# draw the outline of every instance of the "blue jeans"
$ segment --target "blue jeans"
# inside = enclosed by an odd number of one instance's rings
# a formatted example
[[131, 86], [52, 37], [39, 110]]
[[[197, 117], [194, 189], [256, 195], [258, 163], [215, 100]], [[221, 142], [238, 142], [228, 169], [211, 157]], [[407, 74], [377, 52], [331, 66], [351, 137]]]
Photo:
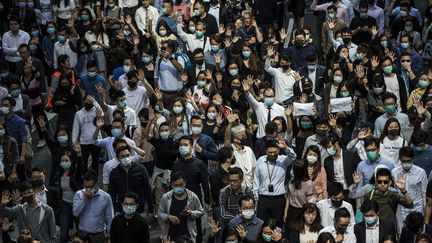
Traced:
[[73, 215], [72, 208], [72, 204], [66, 203], [68, 202], [63, 201], [63, 207], [61, 211], [59, 212], [58, 217], [58, 225], [60, 228], [60, 243], [68, 243], [69, 239], [69, 230], [73, 228], [73, 224], [76, 219]]

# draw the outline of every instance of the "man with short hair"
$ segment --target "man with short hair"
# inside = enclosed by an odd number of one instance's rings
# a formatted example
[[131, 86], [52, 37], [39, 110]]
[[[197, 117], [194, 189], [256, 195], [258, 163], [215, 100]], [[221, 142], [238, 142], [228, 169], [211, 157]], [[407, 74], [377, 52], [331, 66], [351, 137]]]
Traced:
[[62, 200], [61, 195], [57, 187], [51, 186], [46, 186], [46, 181], [45, 174], [42, 168], [38, 167], [34, 167], [31, 171], [31, 175], [30, 179], [33, 183], [35, 187], [34, 186], [34, 191], [36, 195], [37, 200], [48, 205], [53, 209], [56, 214], [62, 209]]
[[385, 241], [385, 237], [389, 235], [395, 236], [395, 234], [393, 222], [389, 221], [386, 219], [378, 217], [379, 207], [378, 202], [371, 200], [367, 200], [362, 203], [361, 210], [363, 217], [363, 221], [358, 223], [354, 225], [354, 232], [357, 239], [357, 243], [379, 243]]
[[90, 233], [91, 242], [104, 242], [108, 239], [112, 220], [114, 215], [112, 201], [109, 194], [99, 189], [97, 184], [98, 178], [96, 172], [90, 170], [83, 177], [83, 189], [76, 192], [73, 201], [73, 215], [79, 219], [78, 229]]
[[241, 214], [230, 220], [229, 226], [234, 227], [237, 231], [241, 230], [246, 232], [246, 236], [242, 240], [246, 239], [249, 241], [257, 241], [261, 234], [262, 226], [264, 221], [258, 218], [255, 214], [255, 198], [245, 195], [239, 199], [239, 209]]
[[364, 1], [362, 1], [359, 5], [359, 16], [353, 18], [350, 23], [350, 28], [352, 32], [352, 42], [358, 45], [364, 42], [364, 43], [368, 43], [372, 38], [372, 29], [373, 27], [377, 28], [377, 24], [376, 20], [372, 17], [368, 15], [368, 9], [369, 11], [368, 3]]
[[21, 44], [25, 44], [29, 43], [30, 39], [30, 35], [26, 32], [20, 29], [20, 22], [17, 16], [11, 16], [8, 21], [10, 30], [4, 33], [2, 39], [2, 49], [6, 56], [6, 60], [8, 61], [9, 67], [9, 71], [12, 73], [16, 73], [17, 67], [17, 63], [22, 60], [18, 53], [18, 48]]
[[209, 37], [214, 34], [217, 34], [219, 29], [218, 28], [217, 20], [216, 19], [213, 15], [209, 14], [206, 12], [206, 8], [203, 2], [199, 1], [195, 1], [191, 7], [191, 15], [195, 21], [195, 23], [201, 22], [205, 24], [206, 28], [205, 35], [207, 37]]
[[105, 78], [101, 75], [97, 73], [97, 64], [95, 60], [89, 60], [87, 63], [87, 73], [81, 76], [80, 79], [80, 87], [85, 93], [94, 97], [95, 97], [96, 102], [97, 101], [100, 105], [103, 100], [103, 98], [99, 93], [98, 87], [100, 86], [105, 90], [109, 89], [108, 88], [108, 84]]
[[[28, 181], [21, 184], [20, 191], [22, 198], [21, 202], [15, 206], [11, 207], [5, 207], [11, 201], [12, 197], [8, 191], [3, 191], [0, 204], [0, 213], [9, 215], [16, 219], [19, 233], [20, 232], [25, 229], [30, 231], [34, 237], [45, 243], [56, 243], [56, 225], [54, 213], [52, 208], [46, 204], [38, 200], [35, 195], [35, 187], [34, 183]], [[14, 200], [18, 199], [14, 195]]]
[[396, 118], [399, 121], [400, 125], [400, 129], [402, 130], [409, 124], [409, 120], [407, 115], [397, 110], [397, 99], [395, 95], [391, 93], [387, 92], [383, 95], [382, 99], [385, 107], [385, 113], [377, 118], [375, 121], [375, 124], [374, 137], [379, 138], [381, 135], [384, 129], [384, 127], [388, 119], [392, 117]]
[[206, 27], [205, 23], [201, 22], [196, 23], [195, 25], [196, 31], [192, 34], [185, 33], [183, 30], [183, 20], [182, 18], [178, 20], [177, 27], [177, 32], [180, 38], [186, 43], [189, 48], [190, 51], [192, 52], [198, 48], [200, 48], [204, 50], [204, 52], [207, 52], [211, 50], [211, 45], [209, 37], [206, 35]]
[[[192, 53], [192, 57], [194, 65], [192, 65], [186, 68], [185, 71], [187, 75], [188, 80], [184, 83], [185, 86], [191, 88], [196, 85], [197, 85], [197, 79], [198, 75], [201, 71], [205, 71], [210, 70], [213, 74], [216, 73], [216, 69], [215, 65], [210, 64], [206, 62], [205, 63], [204, 54], [204, 50], [200, 47], [195, 49]], [[209, 43], [208, 45], [210, 46], [210, 41], [206, 41]]]
[[336, 210], [334, 218], [333, 225], [324, 228], [318, 233], [320, 234], [326, 232], [331, 233], [335, 239], [336, 242], [341, 243], [355, 243], [356, 241], [356, 237], [354, 233], [353, 224], [349, 222], [352, 221], [349, 219], [355, 216], [351, 215], [349, 211], [345, 208], [343, 207]]
[[414, 151], [414, 157], [413, 164], [425, 170], [426, 175], [430, 178], [432, 170], [432, 163], [430, 163], [430, 159], [432, 156], [432, 148], [427, 142], [428, 137], [428, 133], [423, 131], [419, 129], [418, 129], [413, 132], [411, 139], [411, 143], [413, 147]]
[[75, 67], [77, 63], [77, 53], [72, 50], [72, 44], [70, 40], [68, 35], [69, 27], [65, 26], [61, 26], [59, 29], [57, 37], [57, 43], [56, 41], [54, 45], [53, 60], [53, 65], [54, 69], [58, 69], [57, 60], [59, 56], [64, 54], [68, 56], [70, 61], [70, 64], [71, 68]]
[[182, 171], [176, 171], [171, 174], [171, 184], [172, 190], [163, 195], [158, 212], [158, 217], [162, 223], [162, 236], [167, 236], [173, 239], [177, 239], [181, 236], [190, 236], [195, 243], [199, 229], [196, 226], [196, 221], [200, 219], [204, 214], [204, 212], [198, 197], [194, 192], [186, 188], [188, 182], [185, 175]]
[[217, 150], [216, 145], [213, 139], [209, 136], [202, 133], [203, 127], [203, 121], [200, 116], [195, 115], [190, 119], [193, 142], [193, 151], [196, 157], [201, 160], [207, 165], [209, 160], [217, 161]]
[[123, 146], [116, 149], [116, 158], [120, 159], [120, 164], [110, 172], [109, 179], [109, 187], [108, 191], [113, 201], [114, 208], [116, 212], [121, 212], [121, 202], [123, 202], [124, 193], [128, 191], [136, 193], [139, 197], [139, 202], [140, 206], [137, 209], [139, 213], [143, 213], [144, 211], [145, 202], [147, 202], [148, 212], [149, 216], [152, 216], [154, 212], [153, 206], [153, 202], [151, 194], [150, 181], [147, 171], [144, 166], [138, 163], [133, 163], [130, 150], [127, 146]]
[[135, 243], [150, 242], [149, 226], [145, 218], [138, 214], [137, 210], [140, 206], [140, 200], [138, 195], [129, 191], [125, 193], [122, 204], [122, 213], [115, 216], [112, 222], [110, 232], [110, 241], [113, 243]]

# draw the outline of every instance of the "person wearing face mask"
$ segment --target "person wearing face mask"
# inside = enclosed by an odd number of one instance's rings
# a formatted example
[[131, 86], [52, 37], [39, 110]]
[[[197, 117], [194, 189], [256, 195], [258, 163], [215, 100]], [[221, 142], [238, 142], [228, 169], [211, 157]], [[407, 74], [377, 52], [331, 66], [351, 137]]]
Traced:
[[354, 225], [354, 232], [356, 236], [358, 243], [372, 243], [385, 242], [385, 238], [389, 235], [395, 236], [394, 224], [386, 219], [378, 216], [379, 206], [377, 202], [372, 200], [367, 200], [362, 203], [361, 210], [363, 214], [363, 221], [358, 223]]
[[402, 34], [400, 41], [400, 47], [398, 53], [400, 56], [400, 64], [396, 66], [402, 77], [405, 81], [407, 87], [410, 91], [414, 88], [417, 81], [415, 79], [421, 75], [425, 71], [422, 58], [420, 54], [414, 49], [413, 42], [413, 38], [408, 34]]
[[190, 8], [190, 16], [192, 16], [195, 21], [195, 23], [201, 22], [205, 24], [207, 31], [206, 29], [205, 35], [206, 37], [210, 37], [211, 35], [219, 33], [218, 32], [218, 23], [216, 19], [213, 15], [207, 13], [206, 8], [203, 2], [197, 1], [196, 1], [192, 3], [193, 5], [194, 6]]
[[176, 171], [171, 174], [170, 183], [172, 190], [164, 194], [161, 200], [161, 204], [158, 211], [158, 217], [161, 221], [162, 231], [162, 236], [166, 236], [172, 239], [178, 239], [184, 235], [188, 235], [194, 242], [199, 239], [199, 230], [196, 225], [196, 220], [199, 220], [204, 215], [204, 211], [202, 207], [198, 196], [192, 191], [186, 188], [186, 186], [189, 182], [186, 175], [181, 171]]
[[137, 213], [144, 213], [144, 210], [146, 203], [148, 211], [147, 213], [150, 218], [153, 217], [154, 210], [153, 205], [153, 201], [151, 196], [151, 190], [149, 182], [149, 177], [147, 171], [144, 166], [138, 163], [132, 163], [133, 158], [129, 148], [125, 146], [123, 146], [116, 149], [116, 157], [120, 162], [118, 166], [112, 169], [109, 175], [109, 183], [108, 192], [113, 200], [114, 210], [116, 212], [122, 212], [122, 208], [121, 204], [125, 195], [124, 193], [128, 191], [136, 193], [139, 197], [139, 206], [137, 209]]
[[362, 1], [359, 5], [359, 9], [358, 9], [360, 13], [359, 16], [353, 18], [349, 26], [352, 31], [352, 42], [358, 45], [363, 42], [368, 43], [371, 39], [372, 37], [371, 30], [373, 27], [377, 28], [377, 23], [376, 19], [370, 16], [369, 16], [368, 12], [369, 8], [368, 4], [366, 1]]
[[322, 25], [321, 37], [323, 45], [323, 50], [324, 54], [328, 57], [329, 53], [332, 49], [332, 43], [328, 37], [330, 32], [335, 33], [336, 33], [340, 32], [343, 28], [347, 27], [346, 26], [342, 19], [337, 18], [336, 15], [337, 11], [337, 7], [333, 5], [331, 5], [327, 7], [327, 16], [328, 16], [326, 20]]
[[417, 84], [417, 88], [412, 91], [408, 99], [407, 106], [407, 110], [408, 110], [413, 106], [416, 97], [423, 97], [425, 93], [428, 89], [430, 82], [427, 73], [423, 73], [419, 78], [419, 80]]
[[203, 124], [203, 129], [202, 133], [212, 138], [217, 145], [222, 144], [223, 144], [224, 140], [225, 129], [227, 124], [225, 119], [224, 119], [223, 115], [218, 106], [217, 107], [214, 103], [210, 103], [207, 107], [206, 112], [206, 118], [207, 118]]
[[[164, 21], [171, 31], [172, 33], [176, 34], [177, 32], [176, 23], [176, 19], [177, 15], [173, 10], [173, 3], [172, 1], [162, 0], [162, 5], [160, 9], [156, 6], [154, 6], [160, 10], [160, 14], [158, 19], [154, 18], [152, 19], [153, 15], [149, 15], [151, 19], [152, 20], [156, 20], [157, 26], [159, 26], [160, 22]], [[150, 30], [149, 26], [147, 30]], [[151, 23], [150, 26], [152, 26]]]
[[36, 237], [43, 242], [53, 243], [56, 242], [56, 223], [53, 209], [45, 203], [39, 201], [35, 196], [35, 187], [33, 183], [29, 181], [26, 181], [20, 187], [20, 191], [22, 198], [21, 202], [15, 206], [11, 207], [6, 207], [12, 199], [12, 195], [7, 191], [3, 191], [0, 204], [0, 212], [5, 213], [11, 216], [16, 220], [19, 232], [24, 229], [32, 231], [34, 237]]
[[281, 228], [277, 227], [277, 221], [274, 219], [270, 218], [265, 221], [265, 222], [262, 227], [262, 234], [258, 237], [258, 241], [257, 242], [263, 243], [267, 242], [271, 242], [288, 243], [288, 239], [284, 238], [283, 237]]
[[15, 100], [17, 105], [15, 107], [13, 111], [16, 114], [22, 118], [26, 120], [26, 126], [27, 124], [30, 128], [31, 126], [31, 122], [32, 114], [31, 110], [30, 99], [28, 95], [24, 94], [21, 93], [21, 83], [16, 80], [11, 82], [8, 86], [5, 85], [6, 88], [7, 86], [9, 91], [9, 96], [13, 97]]
[[196, 29], [196, 31], [192, 34], [185, 33], [183, 30], [183, 20], [179, 19], [177, 23], [177, 32], [179, 36], [187, 45], [190, 51], [193, 52], [198, 48], [200, 48], [204, 50], [204, 52], [207, 52], [211, 50], [211, 45], [209, 37], [205, 35], [206, 31], [206, 26], [203, 22], [199, 22], [195, 25]]
[[194, 192], [201, 200], [202, 196], [201, 190], [203, 190], [204, 196], [204, 207], [207, 211], [210, 207], [210, 190], [208, 180], [208, 175], [207, 168], [203, 161], [195, 157], [193, 153], [192, 154], [192, 149], [194, 142], [193, 138], [188, 136], [183, 136], [179, 142], [179, 158], [174, 162], [173, 167], [173, 171], [178, 171], [180, 170], [184, 172], [187, 180], [188, 181], [187, 188]]
[[96, 72], [97, 68], [97, 64], [94, 60], [90, 60], [87, 64], [87, 73], [81, 76], [80, 79], [80, 86], [84, 89], [86, 93], [92, 96], [100, 103], [102, 102], [102, 98], [100, 94], [99, 93], [98, 86], [102, 86], [105, 90], [108, 89], [108, 84], [105, 78], [101, 75]]
[[329, 155], [324, 148], [322, 144], [322, 140], [327, 136], [333, 134], [333, 131], [331, 131], [331, 128], [327, 119], [322, 119], [315, 122], [315, 134], [313, 134], [306, 138], [302, 153], [302, 158], [305, 154], [307, 149], [310, 145], [316, 145], [320, 148], [321, 157], [323, 160]]
[[[276, 141], [280, 139], [278, 132], [278, 127], [274, 121], [269, 121], [265, 126], [265, 136], [261, 138], [257, 139], [257, 140], [254, 145], [254, 151], [256, 158], [266, 155], [266, 144], [271, 141]], [[285, 151], [281, 150], [279, 152], [280, 155], [285, 155]], [[286, 143], [288, 144], [287, 140]]]
[[315, 145], [311, 145], [311, 146], [307, 148], [306, 153], [303, 159], [304, 160], [308, 162], [307, 170], [309, 179], [311, 180], [316, 188], [319, 188], [323, 190], [319, 194], [315, 192], [316, 198], [316, 200], [321, 200], [325, 198], [327, 198], [328, 193], [327, 192], [327, 175], [324, 166], [322, 166], [323, 162], [321, 161], [319, 148]]
[[[266, 142], [266, 155], [260, 156], [257, 162], [253, 184], [253, 188], [254, 194], [258, 196], [257, 217], [265, 221], [270, 218], [276, 219], [276, 225], [282, 228], [283, 220], [282, 216], [283, 214], [283, 210], [285, 203], [285, 181], [287, 169], [297, 157], [293, 149], [289, 148], [283, 139], [271, 140]], [[287, 155], [279, 155], [279, 150], [284, 150]]]
[[[58, 215], [62, 209], [62, 201], [61, 194], [57, 186], [45, 186], [45, 174], [42, 168], [34, 167], [31, 171], [31, 175], [30, 180], [34, 183], [34, 188], [35, 196], [37, 200], [50, 206], [54, 211]], [[55, 185], [57, 174], [55, 174], [55, 178], [52, 178], [51, 185]]]
[[[135, 13], [135, 21], [139, 30], [141, 31], [143, 35], [147, 32], [149, 27], [148, 24], [149, 24], [148, 17], [150, 15], [152, 15], [154, 19], [158, 19], [159, 17], [159, 11], [155, 7], [151, 5], [152, 0], [141, 0], [141, 5], [137, 10]], [[156, 21], [153, 21], [153, 23], [151, 27], [155, 32], [156, 30]]]
[[220, 34], [215, 34], [210, 37], [211, 50], [204, 53], [205, 62], [209, 63], [209, 64], [217, 66], [219, 71], [223, 72], [228, 64], [227, 63], [228, 59], [227, 58], [227, 47], [223, 48], [222, 43], [222, 39]]
[[77, 53], [73, 51], [71, 47], [73, 45], [72, 44], [69, 39], [69, 29], [67, 26], [63, 26], [59, 28], [57, 37], [57, 41], [54, 45], [53, 60], [53, 65], [54, 69], [58, 69], [58, 65], [57, 60], [59, 56], [64, 54], [68, 55], [70, 62], [70, 67], [74, 68], [76, 66], [77, 62]]
[[53, 106], [52, 107], [54, 112], [58, 114], [57, 121], [57, 128], [61, 125], [67, 125], [68, 129], [72, 130], [74, 117], [77, 111], [82, 108], [82, 98], [80, 90], [78, 86], [73, 86], [70, 77], [70, 72], [68, 76], [60, 75], [59, 80], [60, 87], [55, 91], [52, 101]]
[[31, 33], [31, 25], [36, 22], [36, 13], [34, 9], [33, 10], [34, 4], [33, 0], [28, 2], [25, 0], [20, 0], [18, 1], [17, 2], [17, 7], [13, 9], [11, 9], [11, 15], [14, 16], [18, 16], [20, 21], [20, 24], [23, 30], [29, 33]]
[[[409, 92], [409, 86], [405, 81], [400, 74], [398, 74], [394, 67], [393, 62], [391, 58], [385, 57], [381, 63], [381, 66], [383, 71], [383, 75], [377, 75], [374, 77], [374, 81], [382, 86], [382, 81], [384, 81], [385, 91], [389, 92], [395, 95], [397, 99], [397, 106], [402, 112], [406, 112], [406, 106], [401, 104], [407, 104], [407, 99]], [[377, 104], [376, 113], [385, 113], [385, 106]], [[387, 93], [380, 90], [375, 90], [381, 93], [376, 95], [382, 97], [380, 98], [384, 98], [384, 94]], [[408, 55], [405, 59], [409, 59]], [[375, 98], [377, 96], [372, 96]]]
[[432, 241], [431, 234], [432, 236], [432, 226], [427, 224], [423, 223], [423, 216], [421, 212], [411, 212], [406, 218], [404, 223], [405, 225], [400, 236], [400, 243], [408, 243], [412, 242], [419, 243], [428, 243]]
[[122, 213], [115, 216], [112, 222], [110, 232], [110, 242], [115, 243], [128, 243], [149, 242], [150, 238], [149, 225], [146, 219], [136, 212], [140, 205], [140, 199], [138, 195], [133, 192], [129, 191], [126, 192], [122, 201]]
[[363, 187], [363, 186], [368, 184], [369, 180], [373, 177], [374, 173], [376, 167], [384, 165], [390, 170], [396, 167], [393, 162], [385, 158], [380, 155], [380, 141], [376, 138], [369, 138], [364, 140], [364, 147], [367, 155], [367, 159], [360, 162], [357, 167], [357, 173], [361, 175], [362, 179], [359, 184], [359, 187]]
[[400, 128], [403, 129], [409, 124], [409, 120], [407, 115], [398, 111], [397, 110], [397, 97], [392, 93], [387, 92], [383, 95], [382, 99], [385, 107], [385, 113], [376, 119], [375, 121], [374, 128], [375, 126], [374, 132], [374, 136], [376, 137], [380, 137], [384, 128], [385, 124], [386, 123], [388, 119], [392, 117], [397, 119], [398, 120], [400, 124]]
[[[313, 93], [321, 97], [323, 97], [324, 89], [324, 85], [326, 81], [325, 75], [326, 73], [326, 68], [323, 66], [318, 64], [318, 59], [316, 54], [312, 54], [314, 55], [310, 55], [306, 56], [306, 59], [307, 65], [300, 68], [299, 71], [300, 76], [304, 77], [308, 77], [310, 79], [312, 86]], [[304, 84], [302, 86], [304, 89]]]
[[400, 165], [398, 153], [403, 146], [409, 145], [407, 141], [401, 137], [401, 132], [400, 125], [397, 119], [391, 117], [385, 124], [383, 133], [380, 138], [381, 144], [381, 152], [380, 154], [382, 157], [394, 162], [395, 167]]
[[303, 66], [307, 65], [306, 58], [308, 55], [312, 55], [316, 53], [316, 46], [312, 45], [307, 42], [306, 43], [305, 37], [306, 35], [304, 30], [302, 29], [296, 29], [295, 32], [293, 41], [293, 45], [284, 50], [289, 54], [291, 61], [291, 68], [295, 70], [299, 70]]
[[248, 102], [255, 112], [257, 116], [258, 126], [258, 131], [256, 136], [258, 139], [265, 136], [265, 124], [270, 121], [276, 117], [281, 116], [286, 119], [285, 111], [284, 107], [283, 107], [275, 102], [275, 91], [271, 88], [266, 88], [264, 92], [264, 102], [258, 102], [255, 98], [251, 93], [251, 87], [248, 83], [244, 82], [243, 85], [243, 89], [247, 96]]
[[422, 43], [421, 34], [417, 31], [413, 29], [413, 26], [415, 21], [413, 21], [412, 17], [410, 18], [406, 18], [405, 22], [404, 20], [404, 25], [403, 29], [399, 32], [397, 40], [398, 38], [400, 41], [401, 37], [405, 34], [408, 34], [411, 38], [412, 42], [412, 46], [417, 50], [421, 50], [422, 48]]
[[355, 217], [345, 208], [344, 207], [336, 209], [334, 219], [332, 225], [326, 227], [322, 229], [319, 233], [320, 234], [326, 232], [331, 233], [337, 243], [352, 243], [356, 242], [356, 237], [354, 233], [354, 227], [353, 229], [354, 224], [351, 222], [350, 224], [350, 218], [351, 218]]
[[89, 170], [83, 177], [83, 186], [84, 188], [76, 192], [73, 199], [73, 215], [79, 219], [79, 229], [84, 230], [90, 234], [91, 242], [104, 242], [108, 239], [105, 237], [109, 235], [111, 224], [114, 216], [113, 205], [110, 195], [102, 190], [98, 186], [98, 176], [95, 171]]
[[[0, 121], [0, 145], [3, 151], [3, 153], [0, 158], [3, 163], [0, 166], [1, 171], [0, 174], [0, 182], [6, 180], [14, 182], [17, 178], [17, 167], [19, 155], [19, 149], [16, 140], [8, 135], [6, 126]], [[0, 184], [0, 192], [1, 190], [1, 186]]]
[[427, 144], [428, 134], [428, 133], [420, 129], [416, 129], [413, 133], [411, 139], [411, 144], [415, 152], [414, 164], [424, 169], [425, 170], [427, 175], [429, 176], [432, 170], [432, 165], [428, 162], [430, 157], [432, 154], [432, 148], [431, 146]]
[[209, 179], [211, 191], [212, 198], [218, 200], [214, 200], [212, 205], [213, 211], [213, 218], [216, 222], [220, 222], [221, 218], [221, 209], [220, 205], [219, 198], [221, 191], [229, 185], [229, 170], [231, 166], [235, 164], [235, 160], [234, 151], [232, 147], [225, 146], [220, 149], [217, 153], [218, 163], [219, 164], [217, 168], [214, 172], [210, 174]]
[[[412, 19], [414, 25], [414, 29], [418, 31], [420, 31], [424, 23], [422, 16], [422, 15], [419, 10], [410, 4], [410, 1], [401, 1], [398, 7], [394, 4], [390, 4], [387, 10], [388, 16], [395, 19], [391, 22], [393, 22], [391, 26], [391, 33], [393, 36], [397, 36], [398, 32], [404, 28], [404, 23], [406, 19]], [[412, 1], [411, 3], [414, 4]]]
[[280, 68], [275, 68], [271, 67], [271, 63], [270, 59], [274, 57], [275, 53], [272, 46], [267, 48], [267, 58], [265, 64], [265, 71], [273, 77], [275, 82], [275, 103], [281, 104], [289, 100], [293, 97], [294, 93], [294, 86], [296, 82], [300, 81], [301, 77], [298, 73], [291, 68], [291, 60], [290, 56], [283, 54], [279, 55], [279, 60]]
[[[385, 165], [380, 165], [375, 169], [374, 174], [369, 183], [362, 187], [358, 186], [362, 179], [361, 175], [357, 173], [353, 174], [354, 183], [350, 188], [350, 198], [361, 198], [365, 200], [372, 200], [377, 202], [379, 206], [378, 216], [396, 224], [398, 222], [396, 214], [398, 209], [397, 209], [399, 205], [409, 209], [414, 207], [413, 201], [409, 193], [407, 193], [406, 186], [406, 176], [402, 173], [398, 174], [396, 178], [393, 179], [390, 171]], [[390, 188], [391, 184], [395, 184], [395, 188]]]
[[193, 147], [193, 151], [196, 157], [201, 160], [207, 165], [209, 164], [209, 160], [217, 161], [217, 149], [214, 140], [210, 137], [202, 133], [203, 125], [203, 121], [200, 116], [191, 116], [191, 127], [193, 142], [194, 140]]
[[252, 242], [256, 241], [261, 233], [261, 231], [264, 221], [258, 218], [255, 214], [255, 204], [256, 202], [254, 198], [246, 195], [240, 198], [238, 203], [239, 205], [239, 209], [241, 214], [230, 220], [229, 226], [236, 228], [239, 233], [240, 238], [243, 240], [252, 241]]
[[[186, 84], [186, 87], [191, 87], [197, 84], [199, 73], [202, 72], [209, 70], [214, 74], [216, 73], [216, 66], [205, 62], [204, 57], [204, 52], [205, 52], [201, 47], [197, 47], [192, 53], [193, 59], [195, 65], [190, 66], [185, 69], [185, 73], [187, 76], [187, 82], [183, 82]], [[210, 41], [208, 41], [208, 45], [210, 45]], [[206, 50], [209, 51], [210, 49]]]
[[[149, 99], [154, 93], [153, 89], [149, 83], [145, 80], [141, 82], [138, 78], [138, 71], [134, 70], [130, 70], [126, 75], [128, 80], [127, 87], [123, 88], [125, 95], [127, 106], [129, 108], [136, 112], [140, 111], [144, 108], [148, 107], [150, 102]], [[139, 119], [137, 116], [136, 120], [135, 125], [139, 125]]]
[[107, 105], [107, 104], [105, 100], [102, 101], [101, 106], [102, 110], [108, 115], [108, 119], [112, 122], [114, 118], [113, 113], [116, 109], [122, 110], [126, 119], [124, 121], [127, 126], [137, 126], [137, 119], [135, 111], [128, 106], [128, 103], [126, 99], [126, 93], [122, 90], [118, 90], [113, 93], [113, 99], [115, 103], [115, 105]]
[[[413, 164], [414, 156], [414, 150], [411, 146], [407, 146], [399, 149], [399, 159], [401, 163], [400, 165], [392, 170], [392, 174], [393, 178], [397, 178], [398, 175], [403, 174], [406, 180], [406, 189], [413, 201], [414, 207], [410, 208], [400, 207], [401, 217], [404, 220], [410, 212], [424, 212], [426, 207], [424, 203], [426, 200], [426, 192], [428, 181], [428, 177], [424, 169], [418, 166]], [[398, 232], [400, 233], [403, 227], [403, 221], [399, 220], [397, 223]]]
[[318, 0], [313, 0], [312, 5], [311, 3], [310, 9], [314, 11], [327, 11], [327, 8], [332, 5], [336, 6], [337, 10], [336, 12], [335, 10], [335, 17], [338, 19], [342, 20], [345, 24], [345, 25], [349, 26], [351, 19], [348, 11], [349, 11], [346, 5], [339, 0], [333, 0], [330, 2], [325, 3], [321, 4], [318, 5]]

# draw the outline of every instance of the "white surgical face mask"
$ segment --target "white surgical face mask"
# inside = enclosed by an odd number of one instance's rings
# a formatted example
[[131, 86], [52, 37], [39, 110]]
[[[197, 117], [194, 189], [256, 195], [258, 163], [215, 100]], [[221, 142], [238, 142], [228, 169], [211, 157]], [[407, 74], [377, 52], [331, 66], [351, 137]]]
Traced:
[[254, 209], [249, 209], [247, 210], [243, 210], [242, 212], [242, 216], [246, 219], [251, 219], [253, 216], [255, 212]]

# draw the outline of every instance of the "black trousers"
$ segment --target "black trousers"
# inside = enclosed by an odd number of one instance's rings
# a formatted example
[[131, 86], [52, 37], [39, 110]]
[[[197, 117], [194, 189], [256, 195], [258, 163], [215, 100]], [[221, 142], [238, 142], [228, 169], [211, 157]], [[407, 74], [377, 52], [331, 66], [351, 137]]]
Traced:
[[282, 228], [283, 224], [283, 219], [285, 203], [286, 199], [285, 200], [285, 195], [271, 196], [269, 196], [259, 195], [257, 210], [257, 217], [261, 219], [265, 222], [269, 219], [271, 218], [276, 220], [276, 225], [281, 228]]
[[82, 153], [82, 162], [83, 164], [81, 165], [83, 176], [88, 170], [88, 159], [91, 154], [92, 158], [91, 169], [98, 173], [98, 168], [99, 158], [101, 150], [101, 148], [95, 145], [91, 144], [87, 145], [81, 145]]

